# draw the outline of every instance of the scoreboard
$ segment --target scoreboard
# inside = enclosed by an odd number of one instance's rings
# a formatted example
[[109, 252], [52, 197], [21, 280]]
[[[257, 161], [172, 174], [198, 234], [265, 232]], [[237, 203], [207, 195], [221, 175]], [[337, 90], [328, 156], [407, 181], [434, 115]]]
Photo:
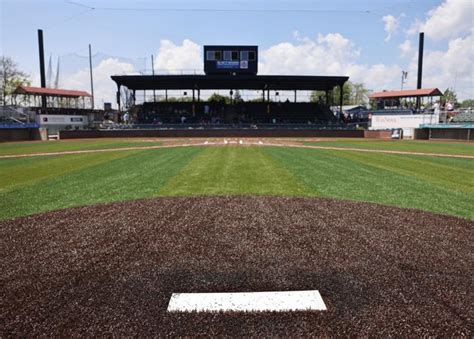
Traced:
[[206, 75], [219, 74], [233, 75], [244, 74], [256, 75], [258, 71], [258, 46], [217, 46], [204, 46], [204, 70]]

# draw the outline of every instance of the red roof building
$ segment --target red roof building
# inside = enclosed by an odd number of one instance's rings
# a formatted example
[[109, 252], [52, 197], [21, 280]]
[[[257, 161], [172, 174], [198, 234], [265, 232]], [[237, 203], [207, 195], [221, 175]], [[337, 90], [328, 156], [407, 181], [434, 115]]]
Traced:
[[412, 98], [419, 97], [424, 97], [443, 96], [442, 92], [437, 88], [432, 88], [428, 89], [421, 89], [409, 90], [387, 91], [373, 93], [369, 95], [369, 99], [390, 99], [399, 98], [414, 97]]
[[15, 89], [14, 94], [33, 95], [41, 95], [53, 97], [75, 98], [84, 97], [92, 97], [88, 92], [75, 90], [57, 89], [49, 88], [33, 87], [23, 86], [19, 86]]

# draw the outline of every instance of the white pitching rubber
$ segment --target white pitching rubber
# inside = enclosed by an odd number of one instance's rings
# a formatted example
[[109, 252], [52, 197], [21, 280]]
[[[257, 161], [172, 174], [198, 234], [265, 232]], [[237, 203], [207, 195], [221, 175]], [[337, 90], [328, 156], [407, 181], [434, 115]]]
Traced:
[[190, 312], [194, 311], [201, 312], [210, 312], [227, 311], [250, 312], [277, 311], [281, 312], [292, 311], [307, 311], [312, 310], [319, 311], [323, 311], [327, 309], [325, 304], [318, 290], [311, 290], [307, 291], [288, 291], [266, 292], [248, 292], [226, 293], [173, 293], [170, 299], [167, 312]]

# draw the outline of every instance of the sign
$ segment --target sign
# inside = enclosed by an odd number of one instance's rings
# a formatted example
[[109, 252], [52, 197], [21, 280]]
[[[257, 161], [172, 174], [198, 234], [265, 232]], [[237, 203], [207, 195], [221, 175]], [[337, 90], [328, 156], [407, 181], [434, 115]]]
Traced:
[[88, 120], [87, 116], [57, 115], [51, 115], [41, 114], [36, 117], [37, 122], [42, 126], [47, 125], [67, 125], [80, 126], [84, 126], [88, 124]]
[[216, 65], [217, 69], [239, 69], [240, 65], [239, 61], [217, 61]]
[[377, 114], [372, 116], [371, 123], [371, 129], [384, 129], [407, 128], [419, 128], [420, 125], [425, 124], [439, 124], [439, 114], [423, 114], [401, 115], [381, 115]]
[[243, 60], [241, 61], [240, 62], [240, 68], [243, 69], [248, 69], [248, 62], [247, 60]]

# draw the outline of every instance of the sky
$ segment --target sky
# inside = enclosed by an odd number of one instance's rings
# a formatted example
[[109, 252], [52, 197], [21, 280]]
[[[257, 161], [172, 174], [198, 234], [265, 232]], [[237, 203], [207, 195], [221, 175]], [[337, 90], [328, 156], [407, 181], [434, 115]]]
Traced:
[[114, 101], [116, 87], [110, 76], [114, 74], [151, 74], [151, 56], [154, 56], [155, 73], [202, 73], [202, 46], [209, 44], [235, 45], [244, 44], [259, 46], [259, 74], [338, 75], [348, 75], [352, 82], [362, 83], [372, 91], [400, 89], [402, 70], [409, 73], [404, 88], [416, 88], [416, 82], [419, 32], [425, 32], [423, 88], [454, 89], [460, 99], [474, 98], [474, 0], [333, 0], [329, 1], [309, 0], [216, 0], [196, 1], [186, 0], [164, 1], [80, 0], [0, 0], [0, 54], [14, 58], [21, 70], [30, 74], [33, 85], [39, 86], [39, 71], [37, 29], [44, 30], [46, 65], [51, 57], [53, 79], [59, 57], [60, 70], [59, 83], [60, 88], [90, 90], [88, 54], [88, 45], [92, 44], [94, 84], [96, 105]]

